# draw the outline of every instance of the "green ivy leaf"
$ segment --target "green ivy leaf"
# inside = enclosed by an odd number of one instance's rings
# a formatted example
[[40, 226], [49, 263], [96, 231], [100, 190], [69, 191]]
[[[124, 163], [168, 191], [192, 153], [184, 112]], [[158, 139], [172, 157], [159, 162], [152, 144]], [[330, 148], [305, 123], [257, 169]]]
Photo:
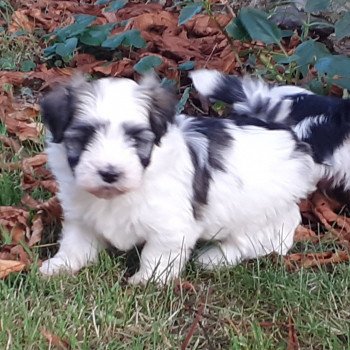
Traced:
[[115, 23], [109, 23], [109, 24], [94, 26], [86, 29], [80, 37], [79, 39], [83, 44], [91, 46], [100, 46], [106, 39], [115, 25]]
[[60, 43], [56, 44], [55, 53], [63, 58], [66, 57], [70, 56], [73, 53], [77, 46], [78, 40], [76, 37], [74, 37], [66, 40], [64, 43]]
[[236, 17], [227, 25], [225, 29], [228, 35], [234, 39], [243, 41], [247, 41], [251, 40], [251, 38], [242, 23], [238, 17]]
[[305, 12], [311, 13], [312, 12], [316, 12], [325, 10], [329, 7], [330, 3], [330, 0], [307, 0], [305, 7]]
[[277, 26], [277, 25], [268, 20], [266, 13], [260, 10], [252, 8], [242, 8], [240, 12], [238, 17], [245, 29], [253, 40], [258, 40], [263, 42], [267, 44], [279, 43], [282, 38], [282, 34], [281, 30]]
[[301, 72], [304, 77], [307, 75], [308, 69], [309, 64], [315, 64], [316, 61], [323, 57], [330, 55], [330, 53], [326, 46], [322, 43], [312, 40], [307, 40], [298, 46], [295, 51], [295, 61], [298, 65]]
[[44, 57], [49, 58], [55, 54], [56, 52], [56, 48], [58, 44], [56, 42], [56, 44], [49, 46], [48, 47], [44, 49], [43, 54], [44, 52]]
[[176, 85], [176, 81], [172, 79], [164, 78], [163, 78], [161, 82], [161, 86], [167, 89], [175, 89]]
[[186, 6], [181, 9], [178, 21], [179, 26], [180, 25], [184, 24], [192, 18], [201, 11], [203, 6], [202, 5], [201, 3], [194, 3]]
[[112, 0], [97, 0], [95, 3], [95, 5], [104, 5], [110, 2]]
[[21, 63], [20, 70], [23, 72], [28, 72], [34, 70], [36, 68], [36, 64], [32, 61], [30, 60], [26, 60]]
[[342, 77], [350, 77], [350, 58], [345, 56], [339, 55], [329, 55], [331, 56], [324, 57], [318, 60], [318, 61], [315, 65], [315, 66], [318, 71], [318, 72], [326, 74], [333, 77], [337, 75], [337, 76]]
[[143, 74], [149, 71], [162, 64], [162, 62], [163, 62], [161, 58], [157, 56], [149, 55], [151, 56], [148, 56], [144, 57], [137, 62], [134, 66], [134, 70], [140, 74]]
[[107, 12], [116, 12], [125, 6], [128, 2], [128, 0], [116, 0], [112, 2], [111, 2], [109, 6], [103, 11]]
[[348, 36], [350, 36], [350, 12], [346, 12], [343, 17], [338, 20], [335, 24], [335, 35], [338, 40], [340, 40]]
[[177, 103], [176, 108], [176, 113], [179, 114], [183, 111], [187, 102], [189, 98], [190, 92], [190, 87], [187, 87], [184, 91], [182, 96], [179, 102]]
[[101, 45], [102, 47], [111, 49], [115, 49], [121, 45], [128, 46], [133, 46], [137, 48], [142, 48], [146, 46], [146, 42], [145, 41], [141, 36], [141, 34], [139, 30], [132, 29], [127, 31], [120, 34], [118, 34], [106, 39]]
[[64, 42], [67, 38], [71, 37], [75, 37], [80, 34], [84, 32], [87, 27], [96, 19], [96, 16], [84, 15], [79, 15], [75, 17], [75, 23], [66, 27], [55, 30], [54, 33], [60, 41]]
[[193, 61], [185, 61], [187, 62], [183, 62], [183, 63], [178, 65], [178, 69], [184, 71], [192, 70], [195, 66], [195, 62]]

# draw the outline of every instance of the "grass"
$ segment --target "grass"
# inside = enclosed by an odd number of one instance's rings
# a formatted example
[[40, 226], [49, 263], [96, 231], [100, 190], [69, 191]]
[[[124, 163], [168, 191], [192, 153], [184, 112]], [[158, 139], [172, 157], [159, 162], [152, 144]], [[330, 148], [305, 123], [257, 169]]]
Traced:
[[46, 349], [48, 342], [41, 333], [42, 328], [69, 342], [73, 349], [178, 349], [184, 341], [196, 316], [196, 311], [205, 305], [201, 320], [190, 341], [188, 349], [285, 349], [288, 341], [288, 319], [293, 319], [301, 348], [306, 349], [350, 349], [350, 270], [348, 264], [335, 265], [329, 272], [321, 268], [314, 270], [304, 270], [294, 273], [287, 272], [282, 264], [274, 263], [268, 258], [242, 264], [234, 268], [208, 272], [191, 269], [182, 277], [191, 282], [197, 291], [187, 287], [181, 290], [177, 284], [161, 288], [151, 284], [144, 288], [126, 286], [123, 277], [125, 258], [110, 256], [103, 252], [99, 264], [85, 269], [75, 276], [65, 276], [46, 279], [41, 279], [35, 266], [26, 274], [13, 275], [0, 283], [0, 343], [4, 349], [7, 343], [9, 349]]

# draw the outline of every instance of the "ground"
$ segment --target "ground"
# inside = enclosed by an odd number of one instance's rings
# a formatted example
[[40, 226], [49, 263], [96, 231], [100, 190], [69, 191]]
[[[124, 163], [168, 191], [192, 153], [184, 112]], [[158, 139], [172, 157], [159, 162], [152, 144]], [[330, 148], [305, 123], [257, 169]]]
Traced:
[[[285, 77], [263, 60], [270, 53], [261, 42], [247, 42], [231, 41], [223, 31], [233, 14], [221, 3], [210, 16], [204, 10], [179, 27], [179, 8], [163, 8], [158, 4], [137, 1], [130, 3], [113, 1], [115, 8], [109, 12], [90, 1], [0, 1], [1, 18], [0, 23], [0, 170], [0, 349], [7, 349], [239, 349], [350, 349], [350, 271], [349, 266], [350, 224], [347, 206], [318, 192], [301, 205], [304, 225], [297, 230], [295, 247], [286, 258], [272, 256], [211, 272], [200, 270], [191, 261], [182, 277], [164, 288], [151, 283], [145, 287], [133, 287], [126, 284], [127, 267], [133, 267], [135, 259], [131, 256], [114, 252], [102, 252], [98, 264], [84, 269], [77, 275], [42, 279], [38, 272], [39, 263], [56, 251], [61, 218], [60, 206], [56, 198], [57, 186], [46, 165], [44, 150], [44, 132], [38, 105], [39, 96], [54, 84], [70, 76], [78, 69], [95, 77], [109, 75], [136, 78], [145, 68], [145, 61], [136, 66], [143, 58], [152, 57], [146, 63], [155, 66], [159, 75], [175, 82], [181, 101], [179, 108], [198, 115], [207, 112], [191, 89], [186, 70], [203, 67], [215, 68], [237, 74], [248, 67], [252, 53], [256, 53], [255, 73], [264, 71], [269, 79]], [[96, 24], [105, 27], [84, 28], [79, 24], [50, 41], [47, 33], [74, 23], [73, 14], [95, 15]], [[127, 34], [134, 45], [108, 50], [102, 45], [110, 34]], [[295, 46], [292, 41], [283, 41], [286, 51], [293, 53]], [[332, 85], [330, 92], [338, 95], [344, 91]], [[217, 105], [211, 112], [222, 115], [222, 106]], [[119, 22], [113, 30], [107, 25]], [[76, 44], [74, 34], [80, 39]]]

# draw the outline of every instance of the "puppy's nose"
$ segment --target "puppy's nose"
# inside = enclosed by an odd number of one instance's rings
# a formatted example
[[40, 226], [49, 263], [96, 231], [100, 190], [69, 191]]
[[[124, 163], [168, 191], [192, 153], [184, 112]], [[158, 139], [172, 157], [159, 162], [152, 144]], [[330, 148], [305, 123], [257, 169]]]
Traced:
[[105, 169], [97, 171], [105, 183], [111, 183], [116, 182], [120, 175], [120, 173], [114, 167], [110, 166], [109, 166]]

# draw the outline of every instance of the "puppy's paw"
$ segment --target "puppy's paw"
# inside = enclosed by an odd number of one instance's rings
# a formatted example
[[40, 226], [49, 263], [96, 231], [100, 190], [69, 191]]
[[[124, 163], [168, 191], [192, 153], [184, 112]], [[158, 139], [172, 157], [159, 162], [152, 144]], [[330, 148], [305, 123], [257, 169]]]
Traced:
[[140, 271], [137, 272], [129, 278], [128, 279], [128, 284], [135, 285], [146, 285], [149, 279], [149, 277], [147, 274]]
[[39, 269], [40, 273], [44, 276], [52, 276], [62, 274], [72, 274], [78, 271], [75, 268], [70, 265], [68, 261], [61, 258], [55, 257], [54, 257], [43, 262], [41, 267]]

